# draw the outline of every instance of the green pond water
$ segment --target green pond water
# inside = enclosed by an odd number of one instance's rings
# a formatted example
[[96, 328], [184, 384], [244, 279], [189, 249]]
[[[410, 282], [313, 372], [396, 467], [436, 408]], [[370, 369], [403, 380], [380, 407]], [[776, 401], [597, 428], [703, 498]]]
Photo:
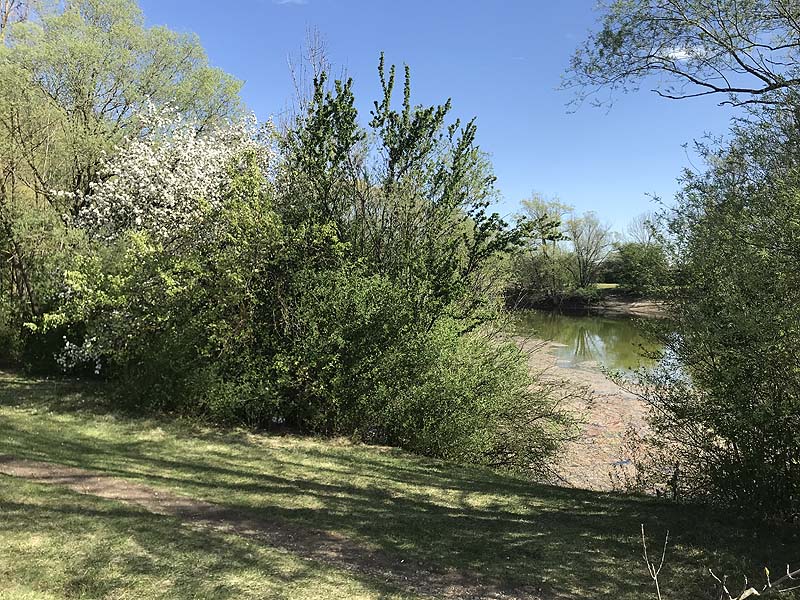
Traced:
[[636, 319], [568, 315], [555, 312], [531, 310], [519, 314], [516, 319], [518, 333], [553, 342], [557, 346], [552, 350], [556, 355], [560, 366], [571, 368], [590, 367], [598, 364], [609, 369], [632, 370], [641, 367], [653, 366], [654, 361], [642, 354], [659, 350], [660, 346], [646, 335], [642, 322]]

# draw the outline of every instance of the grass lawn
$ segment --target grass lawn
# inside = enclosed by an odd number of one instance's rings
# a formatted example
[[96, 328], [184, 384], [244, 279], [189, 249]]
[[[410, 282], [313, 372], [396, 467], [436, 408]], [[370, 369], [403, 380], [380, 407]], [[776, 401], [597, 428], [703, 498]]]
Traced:
[[[328, 532], [366, 548], [435, 572], [463, 572], [505, 586], [540, 587], [544, 598], [597, 598], [638, 599], [655, 597], [640, 555], [640, 523], [646, 524], [654, 553], [668, 528], [672, 539], [661, 579], [665, 599], [706, 598], [713, 588], [706, 569], [758, 581], [765, 565], [775, 574], [800, 560], [800, 533], [797, 529], [760, 524], [741, 516], [643, 498], [544, 486], [494, 473], [416, 457], [396, 450], [293, 437], [214, 431], [178, 421], [128, 418], [74, 384], [39, 381], [3, 373], [0, 377], [0, 454], [81, 467], [169, 490], [290, 525]], [[0, 598], [390, 598], [415, 597], [347, 569], [337, 569], [231, 534], [199, 530], [130, 506], [0, 476]]]
[[302, 559], [231, 534], [210, 533], [183, 526], [177, 519], [151, 514], [131, 506], [70, 492], [56, 486], [31, 484], [19, 479], [0, 475], [0, 598], [10, 600], [78, 598], [148, 599], [227, 598], [245, 599], [278, 598], [307, 600], [323, 598], [391, 599], [412, 598], [395, 591], [378, 581], [363, 580], [348, 573]]

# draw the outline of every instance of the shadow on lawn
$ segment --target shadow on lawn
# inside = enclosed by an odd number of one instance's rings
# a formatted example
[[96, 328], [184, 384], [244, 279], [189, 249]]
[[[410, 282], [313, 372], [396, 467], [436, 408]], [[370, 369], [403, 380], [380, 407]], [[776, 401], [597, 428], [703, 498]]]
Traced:
[[[524, 586], [543, 589], [546, 596], [570, 598], [605, 597], [639, 599], [653, 596], [641, 555], [640, 524], [646, 525], [653, 546], [659, 548], [665, 530], [670, 528], [672, 540], [662, 578], [666, 598], [705, 598], [713, 590], [707, 569], [759, 581], [764, 566], [779, 572], [787, 561], [797, 561], [800, 544], [797, 529], [769, 526], [738, 515], [650, 499], [539, 485], [486, 471], [412, 456], [393, 449], [330, 445], [292, 438], [273, 444], [260, 444], [245, 434], [208, 432], [181, 428], [169, 428], [170, 445], [158, 439], [136, 439], [122, 431], [116, 440], [90, 435], [78, 425], [24, 427], [0, 421], [0, 452], [77, 466], [164, 487], [275, 521], [341, 534], [352, 540], [428, 570], [472, 572], [483, 581], [491, 581], [502, 587]], [[75, 401], [80, 392], [63, 383], [0, 380], [0, 405], [40, 408], [56, 412], [90, 409], [92, 403]], [[120, 418], [119, 428], [130, 428], [138, 422]]]
[[102, 396], [102, 385], [96, 382], [86, 382], [78, 380], [57, 378], [49, 379], [33, 379], [17, 373], [0, 368], [0, 406], [46, 409], [51, 412], [61, 412], [70, 413], [88, 411], [97, 414], [117, 411], [112, 402]]
[[[48, 586], [66, 597], [116, 597], [130, 594], [133, 584], [149, 589], [148, 597], [205, 598], [241, 598], [243, 585], [257, 597], [289, 597], [285, 590], [308, 584], [309, 589], [319, 588], [321, 582], [335, 589], [336, 582], [315, 562], [295, 560], [289, 555], [272, 552], [261, 552], [257, 544], [235, 535], [227, 535], [184, 527], [178, 519], [149, 513], [141, 509], [121, 507], [116, 503], [81, 496], [47, 486], [24, 484], [0, 476], [0, 504], [4, 516], [0, 523], [0, 538], [10, 540], [24, 531], [24, 538], [38, 540], [29, 557], [24, 544], [7, 568], [25, 572], [16, 579], [48, 582]], [[370, 589], [382, 598], [397, 598], [396, 590], [372, 578], [359, 578], [357, 573], [350, 573], [365, 589]], [[38, 502], [27, 501], [34, 494]]]

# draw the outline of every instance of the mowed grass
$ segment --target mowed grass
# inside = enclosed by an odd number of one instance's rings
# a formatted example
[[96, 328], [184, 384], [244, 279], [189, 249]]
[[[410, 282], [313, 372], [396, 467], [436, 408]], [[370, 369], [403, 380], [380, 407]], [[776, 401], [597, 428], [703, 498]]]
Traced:
[[[544, 486], [483, 470], [420, 458], [396, 450], [295, 437], [217, 431], [174, 420], [133, 418], [113, 410], [106, 401], [74, 384], [34, 380], [0, 374], [0, 453], [86, 468], [221, 504], [270, 520], [338, 534], [364, 547], [435, 572], [459, 571], [499, 585], [540, 587], [545, 598], [597, 598], [638, 599], [655, 597], [641, 557], [640, 524], [645, 523], [654, 554], [668, 528], [672, 538], [661, 578], [665, 599], [708, 598], [713, 588], [707, 569], [758, 582], [765, 565], [775, 574], [800, 560], [800, 539], [797, 528], [759, 523], [744, 516], [644, 498]], [[182, 598], [396, 598], [401, 593], [346, 569], [341, 571], [230, 535], [199, 531], [121, 504], [80, 496], [60, 489], [1, 478], [0, 489], [3, 517], [0, 527], [0, 587], [9, 598], [39, 597]]]
[[380, 582], [363, 579], [230, 534], [212, 533], [183, 526], [177, 519], [151, 514], [132, 506], [79, 494], [54, 486], [28, 483], [23, 480], [0, 475], [0, 598], [10, 600], [28, 600], [72, 598], [129, 600], [206, 598], [265, 599], [399, 599], [412, 597], [398, 593]]

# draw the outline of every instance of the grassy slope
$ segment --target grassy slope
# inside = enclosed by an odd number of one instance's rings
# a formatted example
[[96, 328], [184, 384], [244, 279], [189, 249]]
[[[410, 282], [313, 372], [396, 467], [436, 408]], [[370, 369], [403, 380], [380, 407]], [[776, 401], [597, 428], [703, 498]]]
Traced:
[[[667, 598], [703, 598], [710, 587], [706, 569], [756, 577], [765, 564], [778, 573], [786, 561], [797, 562], [800, 546], [797, 530], [765, 527], [736, 516], [646, 499], [542, 486], [488, 472], [419, 458], [398, 451], [292, 437], [259, 436], [238, 432], [219, 433], [176, 422], [125, 418], [71, 386], [0, 375], [0, 453], [98, 470], [296, 524], [337, 533], [366, 546], [435, 570], [457, 569], [502, 582], [538, 586], [554, 597], [637, 599], [651, 597], [650, 583], [641, 560], [639, 530], [643, 522], [652, 536], [652, 553], [669, 527], [673, 541], [662, 576]], [[0, 590], [17, 599], [21, 589], [47, 590], [61, 598], [92, 584], [114, 597], [164, 597], [164, 590], [174, 590], [173, 597], [354, 597], [393, 597], [377, 583], [222, 534], [189, 530], [166, 517], [151, 517], [123, 505], [0, 478], [0, 500], [3, 516], [0, 532]]]

